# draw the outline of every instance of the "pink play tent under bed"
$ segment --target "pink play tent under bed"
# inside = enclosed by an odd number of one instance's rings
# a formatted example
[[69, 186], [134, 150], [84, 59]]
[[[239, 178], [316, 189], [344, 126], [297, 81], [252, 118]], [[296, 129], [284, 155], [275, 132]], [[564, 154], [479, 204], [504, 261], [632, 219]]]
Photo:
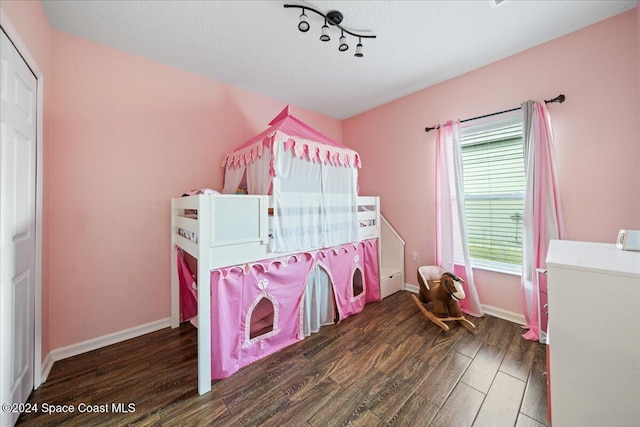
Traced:
[[[288, 107], [270, 123], [271, 127], [224, 157], [225, 183], [222, 193], [233, 194], [245, 183], [248, 194], [270, 194], [273, 198], [273, 225], [269, 232], [269, 245], [273, 258], [215, 269], [210, 272], [211, 296], [211, 379], [221, 379], [229, 376], [244, 366], [296, 342], [319, 330], [320, 326], [330, 324], [362, 311], [366, 302], [380, 301], [377, 239], [358, 240], [357, 199], [357, 168], [361, 165], [358, 154], [314, 130], [289, 114]], [[182, 251], [178, 249], [181, 319], [187, 320], [197, 315], [197, 285]]]

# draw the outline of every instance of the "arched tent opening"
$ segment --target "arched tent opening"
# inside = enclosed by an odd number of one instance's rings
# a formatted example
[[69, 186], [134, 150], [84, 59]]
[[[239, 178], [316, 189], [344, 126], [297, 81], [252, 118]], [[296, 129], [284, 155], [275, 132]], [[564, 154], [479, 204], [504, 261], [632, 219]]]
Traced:
[[352, 292], [353, 298], [357, 298], [363, 294], [364, 290], [364, 284], [363, 275], [359, 266], [354, 271], [352, 279]]
[[334, 295], [332, 279], [324, 266], [317, 264], [308, 276], [304, 298], [303, 317], [303, 331], [305, 336], [308, 336], [319, 331], [321, 326], [333, 324], [338, 320], [339, 316]]
[[250, 327], [250, 339], [260, 336], [273, 331], [274, 327], [274, 308], [273, 304], [269, 299], [262, 297], [251, 314]]
[[273, 296], [263, 294], [254, 301], [248, 311], [246, 316], [245, 331], [245, 341], [243, 347], [247, 347], [258, 341], [275, 335], [279, 332], [278, 323], [278, 304]]

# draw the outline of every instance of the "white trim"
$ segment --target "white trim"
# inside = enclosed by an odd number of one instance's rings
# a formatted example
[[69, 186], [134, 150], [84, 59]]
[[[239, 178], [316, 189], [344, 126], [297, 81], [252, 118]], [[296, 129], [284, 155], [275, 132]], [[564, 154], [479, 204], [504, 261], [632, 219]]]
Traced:
[[[520, 265], [510, 264], [502, 262], [475, 258], [470, 258], [472, 268], [486, 271], [490, 271], [495, 272], [517, 276], [521, 276], [522, 266]], [[454, 263], [464, 268], [464, 263], [461, 259], [460, 263]]]
[[[486, 314], [521, 325], [526, 325], [524, 315], [495, 307], [487, 305], [481, 304], [481, 306], [485, 314]], [[419, 291], [419, 286], [411, 284], [405, 283], [404, 290], [412, 292], [418, 295]]]
[[0, 25], [35, 76], [37, 81], [36, 146], [36, 230], [35, 278], [34, 301], [34, 389], [38, 388], [43, 382], [41, 377], [42, 363], [42, 278], [42, 222], [43, 200], [43, 120], [44, 90], [44, 75], [27, 47], [5, 13], [0, 8]]
[[480, 305], [484, 311], [484, 313], [498, 318], [522, 325], [526, 325], [526, 321], [523, 314], [518, 313], [509, 311], [495, 307], [482, 304]]
[[419, 293], [419, 286], [407, 283], [405, 283], [403, 287], [403, 291], [404, 290], [417, 294]]
[[117, 343], [149, 333], [157, 331], [171, 326], [171, 317], [163, 319], [138, 326], [121, 331], [105, 335], [75, 344], [68, 346], [56, 349], [50, 352], [49, 355], [53, 362], [71, 357]]
[[41, 375], [42, 383], [46, 382], [46, 380], [53, 366], [54, 362], [53, 358], [51, 357], [51, 353], [47, 353], [46, 357], [45, 358], [42, 363], [42, 370]]

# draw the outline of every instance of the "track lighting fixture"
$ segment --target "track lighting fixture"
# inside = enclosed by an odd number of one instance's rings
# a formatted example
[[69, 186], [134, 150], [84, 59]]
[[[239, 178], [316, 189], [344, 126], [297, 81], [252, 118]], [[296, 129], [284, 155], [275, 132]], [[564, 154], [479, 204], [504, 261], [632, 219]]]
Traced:
[[305, 11], [311, 11], [319, 15], [324, 18], [324, 24], [321, 28], [320, 40], [324, 42], [329, 41], [331, 38], [329, 34], [329, 25], [335, 26], [341, 30], [341, 35], [339, 39], [339, 51], [347, 51], [349, 47], [345, 33], [358, 38], [358, 43], [355, 49], [354, 57], [363, 57], [363, 46], [361, 40], [363, 38], [376, 38], [376, 35], [366, 35], [358, 34], [345, 28], [340, 25], [343, 19], [343, 16], [341, 12], [334, 10], [325, 14], [311, 7], [291, 4], [285, 4], [284, 8], [298, 8], [303, 10], [299, 20], [298, 28], [301, 32], [305, 32], [309, 31], [310, 27]]

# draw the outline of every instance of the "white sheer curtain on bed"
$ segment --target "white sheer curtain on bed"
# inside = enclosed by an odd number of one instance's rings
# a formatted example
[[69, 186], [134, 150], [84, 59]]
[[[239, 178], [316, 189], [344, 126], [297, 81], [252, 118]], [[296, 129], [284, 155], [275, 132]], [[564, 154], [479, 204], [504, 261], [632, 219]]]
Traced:
[[323, 212], [325, 248], [347, 242], [354, 242], [357, 238], [357, 168], [341, 166], [336, 166], [329, 164], [322, 164], [321, 169], [323, 193]]
[[247, 184], [248, 194], [262, 195], [266, 195], [269, 193], [269, 189], [271, 182], [270, 170], [271, 158], [271, 150], [266, 148], [262, 151], [262, 155], [247, 165]]
[[550, 239], [566, 239], [566, 234], [563, 220], [555, 162], [554, 141], [550, 118], [544, 102], [527, 101], [522, 103], [526, 185], [525, 193], [523, 257], [521, 281], [523, 308], [529, 331], [522, 336], [526, 339], [539, 340], [538, 318], [539, 314], [538, 299], [539, 285], [536, 269], [546, 267], [546, 255]]
[[459, 238], [463, 254], [466, 277], [465, 288], [466, 298], [460, 302], [461, 309], [471, 315], [480, 317], [484, 314], [480, 304], [474, 281], [470, 260], [465, 217], [462, 158], [460, 140], [460, 123], [450, 121], [438, 128], [436, 152], [436, 202], [437, 228], [436, 263], [449, 272], [454, 272], [454, 239]]
[[245, 171], [245, 165], [234, 167], [225, 167], [224, 185], [221, 194], [235, 194], [238, 188], [242, 181]]
[[304, 335], [308, 336], [319, 331], [321, 326], [333, 324], [335, 317], [335, 306], [331, 282], [328, 273], [321, 267], [318, 264], [312, 271], [307, 281], [307, 286], [305, 292], [303, 327]]
[[271, 250], [275, 252], [285, 252], [334, 246], [342, 243], [355, 241], [357, 234], [357, 195], [356, 191], [357, 181], [357, 170], [351, 167], [337, 166], [315, 162], [296, 156], [292, 150], [285, 150], [284, 144], [274, 144], [275, 165], [276, 175], [273, 179], [274, 211], [274, 224]]
[[271, 162], [271, 150], [265, 149], [260, 156], [248, 164], [235, 167], [225, 167], [224, 185], [221, 194], [235, 194], [238, 188], [241, 184], [246, 171], [246, 181], [248, 194], [264, 195], [268, 194], [271, 182], [270, 170]]

